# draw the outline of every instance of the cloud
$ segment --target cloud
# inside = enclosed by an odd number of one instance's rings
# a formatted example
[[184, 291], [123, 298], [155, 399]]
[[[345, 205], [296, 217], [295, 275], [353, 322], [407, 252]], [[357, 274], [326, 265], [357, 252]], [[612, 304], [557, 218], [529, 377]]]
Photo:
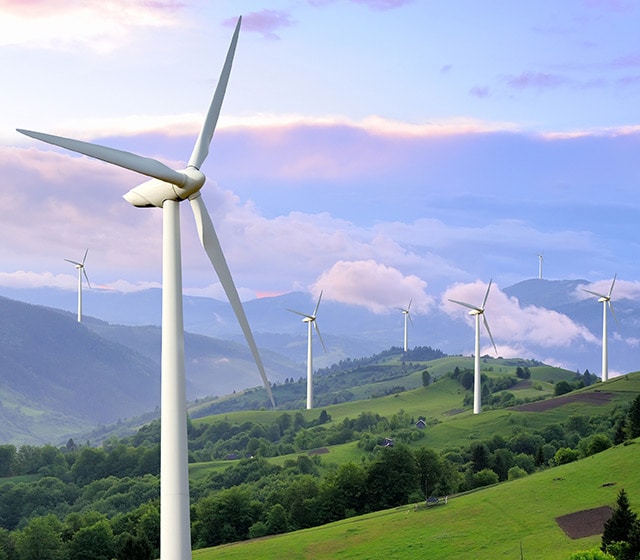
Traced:
[[[261, 12], [251, 12], [246, 14], [243, 18], [242, 26], [244, 31], [262, 34], [265, 39], [276, 40], [281, 38], [276, 34], [276, 31], [292, 26], [294, 24], [289, 13], [282, 10], [263, 9]], [[231, 19], [224, 22], [227, 27], [235, 27], [237, 19]]]
[[[531, 354], [531, 347], [544, 348], [565, 347], [587, 343], [591, 344], [600, 342], [587, 328], [574, 322], [567, 316], [552, 310], [533, 306], [521, 307], [517, 299], [508, 296], [501, 291], [498, 285], [494, 284], [487, 299], [485, 315], [490, 326], [495, 342], [499, 349], [504, 346], [515, 347], [514, 354], [523, 355], [523, 351], [528, 349], [527, 354]], [[480, 281], [467, 284], [457, 284], [447, 289], [442, 296], [441, 309], [452, 317], [464, 318], [469, 325], [473, 326], [475, 319], [468, 314], [469, 310], [447, 300], [452, 299], [480, 306], [487, 290], [487, 284]], [[480, 336], [487, 337], [484, 331]]]
[[[612, 301], [625, 299], [638, 301], [640, 298], [640, 281], [627, 281], [616, 278], [612, 294]], [[612, 284], [612, 279], [606, 279], [587, 284], [582, 284], [576, 287], [575, 295], [578, 300], [584, 300], [593, 298], [593, 295], [585, 291], [586, 290], [605, 295], [608, 294]]]
[[73, 0], [63, 2], [56, 0], [33, 0], [26, 2], [11, 0], [3, 0], [0, 4], [0, 45], [22, 45], [33, 48], [69, 51], [79, 47], [105, 53], [121, 48], [143, 27], [175, 27], [183, 24], [180, 14], [184, 4], [172, 1], [155, 0], [153, 3], [146, 0], [116, 0], [108, 2]]
[[475, 86], [470, 89], [470, 94], [475, 97], [480, 98], [484, 98], [489, 97], [490, 93], [490, 89], [488, 87], [482, 86]]
[[326, 299], [365, 307], [377, 314], [387, 313], [395, 307], [406, 307], [411, 300], [412, 304], [411, 311], [417, 313], [425, 313], [433, 306], [434, 302], [433, 298], [424, 293], [428, 283], [414, 275], [404, 275], [398, 270], [372, 260], [361, 261], [338, 261], [330, 269], [323, 272], [311, 287], [311, 291], [316, 295], [323, 289]]
[[563, 76], [549, 73], [527, 71], [517, 75], [508, 75], [503, 78], [507, 85], [512, 88], [521, 90], [528, 89], [535, 89], [540, 90], [556, 88], [570, 82], [569, 79]]

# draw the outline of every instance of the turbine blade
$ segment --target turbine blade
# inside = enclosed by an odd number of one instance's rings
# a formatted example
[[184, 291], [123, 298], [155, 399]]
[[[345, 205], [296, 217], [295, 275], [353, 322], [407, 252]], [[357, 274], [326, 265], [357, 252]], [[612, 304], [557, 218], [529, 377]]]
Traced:
[[584, 291], [593, 295], [599, 298], [609, 298], [606, 295], [599, 293], [583, 288], [583, 292]]
[[87, 283], [88, 287], [91, 288], [91, 286], [86, 270], [84, 266], [81, 268]]
[[410, 313], [407, 313], [409, 320], [413, 326], [413, 322], [412, 317]]
[[316, 321], [314, 319], [313, 323], [318, 336], [325, 352], [326, 353], [327, 352], [325, 344], [322, 337], [318, 326]]
[[613, 305], [610, 299], [607, 302], [612, 315], [614, 318], [614, 319], [618, 325], [619, 326], [621, 326], [614, 311]]
[[84, 265], [84, 263], [85, 263], [88, 252], [88, 247], [85, 252], [84, 256], [82, 260], [82, 265]]
[[64, 259], [65, 261], [73, 264], [79, 267], [81, 267], [83, 266], [82, 263], [77, 262], [69, 259]]
[[481, 309], [477, 307], [467, 303], [451, 299], [449, 299], [449, 301], [468, 308], [478, 312], [482, 311]]
[[323, 293], [323, 291], [321, 291], [319, 296], [317, 304], [314, 310], [314, 312], [312, 316], [314, 318], [316, 317], [321, 300]]
[[208, 155], [210, 145], [220, 113], [230, 74], [239, 34], [242, 18], [240, 17], [237, 23], [226, 58], [218, 83], [202, 128], [193, 149], [188, 165], [199, 169]]
[[286, 310], [293, 313], [309, 319], [312, 319], [313, 317], [305, 313], [294, 310], [287, 308], [286, 309]]
[[409, 311], [412, 303], [412, 299], [410, 299], [410, 301], [407, 307], [407, 312]]
[[497, 348], [494, 341], [492, 334], [490, 330], [488, 322], [485, 315], [484, 314], [482, 315], [483, 319], [484, 325], [490, 338], [495, 351], [496, 355], [498, 354]]
[[608, 297], [610, 298], [614, 287], [617, 275], [617, 272], [614, 276], [610, 289], [608, 293]]
[[185, 183], [185, 175], [170, 168], [157, 160], [140, 156], [132, 153], [86, 142], [48, 134], [20, 129], [16, 131], [38, 140], [64, 148], [132, 171], [180, 186]]
[[489, 283], [480, 309], [484, 310], [488, 296], [491, 288], [492, 282], [492, 278]]
[[190, 200], [200, 240], [212, 264], [235, 313], [254, 358], [273, 408], [276, 408], [270, 384], [268, 379], [256, 344], [233, 280], [216, 233], [202, 197], [198, 195]]

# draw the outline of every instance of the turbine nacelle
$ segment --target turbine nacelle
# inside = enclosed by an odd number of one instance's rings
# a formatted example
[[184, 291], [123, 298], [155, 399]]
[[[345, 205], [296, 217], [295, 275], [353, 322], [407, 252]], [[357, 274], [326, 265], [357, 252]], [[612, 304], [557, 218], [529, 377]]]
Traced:
[[123, 197], [128, 202], [134, 206], [142, 208], [151, 207], [162, 207], [165, 201], [170, 200], [179, 202], [188, 199], [198, 193], [204, 184], [206, 179], [205, 175], [199, 170], [193, 167], [187, 167], [186, 169], [177, 171], [184, 179], [179, 185], [158, 179], [151, 179], [141, 184], [127, 192]]

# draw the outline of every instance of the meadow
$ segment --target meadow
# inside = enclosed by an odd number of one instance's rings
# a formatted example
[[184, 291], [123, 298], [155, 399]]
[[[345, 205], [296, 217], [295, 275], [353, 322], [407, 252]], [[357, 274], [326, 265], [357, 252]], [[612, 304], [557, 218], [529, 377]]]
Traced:
[[573, 463], [556, 467], [519, 479], [448, 498], [446, 505], [425, 506], [422, 502], [349, 519], [319, 527], [282, 535], [194, 551], [193, 558], [199, 560], [238, 560], [243, 559], [333, 560], [337, 558], [352, 560], [412, 560], [425, 557], [431, 560], [506, 559], [567, 560], [573, 552], [595, 548], [600, 545], [600, 534], [578, 539], [570, 539], [555, 521], [557, 517], [606, 505], [614, 507], [618, 493], [623, 487], [629, 496], [633, 510], [637, 511], [640, 504], [640, 479], [637, 475], [637, 466], [640, 459], [640, 445], [635, 440], [627, 445], [621, 445]]

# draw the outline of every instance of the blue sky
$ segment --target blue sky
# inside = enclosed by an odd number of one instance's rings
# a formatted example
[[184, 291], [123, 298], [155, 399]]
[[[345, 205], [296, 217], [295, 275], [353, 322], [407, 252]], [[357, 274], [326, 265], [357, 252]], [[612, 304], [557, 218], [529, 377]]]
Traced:
[[[188, 158], [219, 74], [237, 16], [243, 14], [243, 26], [223, 110], [204, 171], [209, 180], [202, 191], [243, 298], [299, 290], [369, 307], [380, 312], [414, 301], [413, 313], [427, 313], [450, 297], [480, 299], [490, 277], [495, 283], [488, 305], [500, 306], [500, 288], [538, 275], [538, 254], [544, 252], [543, 277], [553, 279], [581, 278], [606, 288], [617, 272], [616, 297], [638, 298], [640, 293], [640, 252], [637, 240], [637, 215], [640, 204], [640, 125], [637, 108], [640, 91], [640, 5], [626, 0], [457, 1], [445, 2], [423, 0], [115, 1], [0, 0], [0, 63], [5, 72], [0, 128], [0, 160], [5, 198], [0, 219], [0, 285], [75, 287], [75, 271], [63, 258], [79, 259], [88, 247], [87, 273], [97, 288], [128, 290], [160, 285], [161, 211], [131, 208], [120, 196], [143, 180], [134, 174], [55, 149], [15, 133], [17, 127], [76, 137], [151, 156], [178, 167]], [[188, 207], [182, 211], [185, 292], [224, 297], [198, 243]], [[501, 333], [499, 308], [491, 313], [494, 336], [501, 350], [526, 346], [526, 335], [515, 341], [506, 319], [515, 304], [509, 303]]]

